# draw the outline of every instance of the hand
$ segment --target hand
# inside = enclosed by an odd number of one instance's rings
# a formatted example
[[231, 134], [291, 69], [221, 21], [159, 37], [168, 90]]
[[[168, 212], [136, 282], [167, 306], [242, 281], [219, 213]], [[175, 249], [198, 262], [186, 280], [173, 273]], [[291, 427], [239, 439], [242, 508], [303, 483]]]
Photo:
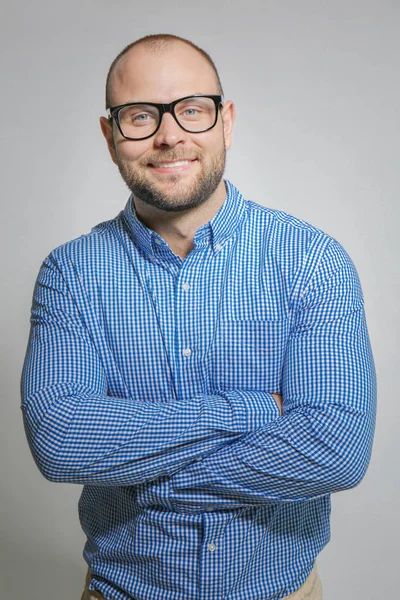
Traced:
[[271, 394], [277, 403], [280, 411], [281, 416], [282, 414], [282, 404], [283, 400], [282, 395], [275, 393], [271, 393]]

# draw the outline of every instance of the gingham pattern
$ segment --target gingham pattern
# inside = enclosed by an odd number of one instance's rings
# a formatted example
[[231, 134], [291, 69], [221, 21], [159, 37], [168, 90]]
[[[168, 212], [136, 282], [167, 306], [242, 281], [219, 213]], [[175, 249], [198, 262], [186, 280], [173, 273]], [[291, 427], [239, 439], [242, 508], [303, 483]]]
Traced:
[[[55, 249], [42, 263], [34, 293], [30, 337], [22, 377], [22, 409], [30, 447], [40, 470], [49, 480], [85, 484], [79, 504], [81, 522], [88, 539], [84, 553], [93, 577], [90, 588], [99, 590], [107, 600], [279, 600], [299, 588], [311, 571], [315, 558], [329, 540], [330, 493], [356, 486], [364, 475], [370, 458], [375, 416], [375, 373], [364, 316], [362, 295], [355, 267], [339, 244], [319, 230], [288, 215], [245, 201], [233, 185], [226, 181], [227, 199], [213, 220], [196, 231], [194, 250], [183, 260], [173, 254], [163, 239], [136, 219], [132, 197], [118, 217], [95, 227], [92, 232]], [[270, 392], [281, 392], [285, 400], [282, 417]]]

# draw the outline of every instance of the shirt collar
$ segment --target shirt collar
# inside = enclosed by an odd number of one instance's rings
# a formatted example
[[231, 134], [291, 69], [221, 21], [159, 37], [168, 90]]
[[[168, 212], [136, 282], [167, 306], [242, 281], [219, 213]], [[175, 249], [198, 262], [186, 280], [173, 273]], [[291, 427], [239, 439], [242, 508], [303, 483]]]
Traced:
[[[196, 232], [194, 239], [194, 243], [196, 247], [203, 247], [211, 245], [214, 252], [219, 251], [227, 240], [231, 238], [245, 215], [246, 206], [244, 198], [233, 184], [229, 181], [225, 179], [226, 195], [226, 199], [212, 220], [200, 227]], [[122, 213], [123, 223], [135, 245], [146, 254], [150, 255], [154, 254], [155, 245], [165, 244], [163, 238], [143, 224], [139, 219], [136, 214], [133, 195], [131, 195]]]

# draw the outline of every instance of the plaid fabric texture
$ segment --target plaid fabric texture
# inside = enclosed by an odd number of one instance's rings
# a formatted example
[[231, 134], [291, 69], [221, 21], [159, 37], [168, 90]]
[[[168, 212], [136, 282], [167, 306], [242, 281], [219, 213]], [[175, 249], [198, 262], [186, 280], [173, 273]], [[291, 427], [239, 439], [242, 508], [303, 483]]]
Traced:
[[[311, 574], [316, 556], [329, 540], [330, 494], [356, 486], [365, 474], [371, 451], [375, 417], [375, 373], [364, 315], [363, 298], [356, 270], [345, 251], [335, 240], [303, 221], [245, 200], [228, 180], [226, 201], [213, 219], [196, 232], [193, 251], [182, 261], [159, 235], [145, 227], [135, 216], [133, 197], [115, 219], [97, 225], [90, 233], [56, 248], [43, 262], [34, 291], [30, 336], [22, 376], [22, 408], [28, 440], [36, 463], [47, 480], [84, 484], [79, 504], [80, 521], [88, 539], [83, 553], [92, 574], [91, 586], [109, 600], [279, 600], [298, 590]], [[282, 416], [271, 393], [275, 392], [284, 395]]]

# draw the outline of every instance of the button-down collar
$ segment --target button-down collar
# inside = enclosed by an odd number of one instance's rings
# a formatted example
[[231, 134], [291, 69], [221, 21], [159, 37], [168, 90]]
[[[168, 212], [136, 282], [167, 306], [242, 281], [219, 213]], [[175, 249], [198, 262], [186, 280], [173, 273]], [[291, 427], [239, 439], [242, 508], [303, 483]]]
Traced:
[[[214, 217], [207, 223], [201, 226], [196, 232], [194, 238], [194, 244], [196, 248], [206, 247], [211, 244], [214, 252], [218, 252], [222, 249], [225, 242], [232, 236], [239, 225], [245, 214], [246, 206], [244, 199], [238, 190], [227, 180], [225, 180], [226, 192], [226, 198], [223, 204]], [[156, 248], [166, 244], [165, 240], [154, 231], [145, 226], [137, 216], [134, 205], [134, 199], [132, 194], [127, 203], [123, 212], [123, 221], [132, 239], [139, 249], [148, 255], [154, 255]]]

